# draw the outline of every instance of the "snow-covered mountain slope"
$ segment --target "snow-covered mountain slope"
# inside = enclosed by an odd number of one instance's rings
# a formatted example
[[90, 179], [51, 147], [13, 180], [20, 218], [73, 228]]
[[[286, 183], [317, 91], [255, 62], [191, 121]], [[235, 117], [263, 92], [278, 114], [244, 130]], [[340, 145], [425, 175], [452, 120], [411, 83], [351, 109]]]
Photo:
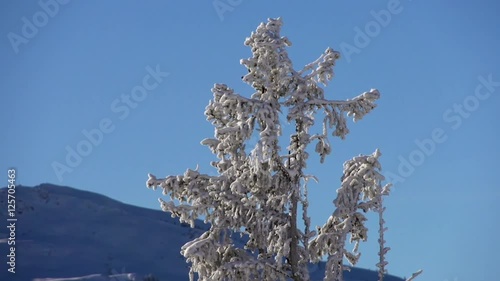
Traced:
[[[6, 226], [0, 227], [0, 280], [28, 281], [37, 279], [47, 281], [52, 279], [59, 280], [128, 280], [134, 277], [123, 273], [134, 273], [138, 280], [142, 280], [142, 276], [152, 274], [162, 281], [181, 281], [188, 280], [188, 265], [180, 254], [180, 249], [183, 244], [202, 234], [207, 227], [199, 220], [194, 229], [177, 221], [162, 211], [147, 209], [125, 204], [101, 195], [68, 187], [45, 184], [34, 187], [16, 186], [16, 274], [11, 274], [6, 268], [8, 251], [10, 247], [7, 243], [9, 233]], [[377, 281], [377, 272], [355, 268], [350, 272], [346, 272], [346, 281]], [[3, 187], [0, 191], [0, 221], [7, 226], [7, 189]], [[311, 265], [312, 274], [315, 280], [321, 280], [325, 264]], [[387, 275], [385, 281], [401, 281], [402, 279]]]

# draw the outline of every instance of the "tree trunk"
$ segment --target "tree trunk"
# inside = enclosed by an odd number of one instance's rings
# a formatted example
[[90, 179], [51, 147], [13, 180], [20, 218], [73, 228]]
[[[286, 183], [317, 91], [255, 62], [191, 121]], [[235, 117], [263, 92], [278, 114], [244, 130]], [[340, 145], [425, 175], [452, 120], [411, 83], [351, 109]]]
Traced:
[[291, 267], [292, 277], [294, 281], [301, 281], [299, 270], [299, 259], [298, 248], [297, 225], [297, 219], [298, 197], [294, 188], [292, 196], [292, 200], [290, 219], [290, 232], [291, 240], [289, 260]]

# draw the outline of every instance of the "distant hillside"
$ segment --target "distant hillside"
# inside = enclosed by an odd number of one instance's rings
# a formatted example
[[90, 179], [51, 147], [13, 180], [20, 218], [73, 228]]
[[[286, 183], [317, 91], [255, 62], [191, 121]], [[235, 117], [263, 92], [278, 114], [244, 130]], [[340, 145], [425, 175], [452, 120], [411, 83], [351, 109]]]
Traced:
[[[16, 275], [6, 272], [7, 255], [9, 246], [7, 245], [8, 231], [5, 226], [0, 228], [0, 261], [1, 266], [0, 280], [24, 281], [35, 280], [52, 280], [44, 278], [61, 278], [82, 277], [74, 280], [115, 280], [133, 280], [133, 276], [140, 281], [143, 276], [151, 273], [162, 281], [188, 281], [188, 265], [180, 254], [180, 249], [182, 245], [203, 233], [208, 228], [199, 220], [194, 229], [177, 221], [162, 211], [147, 209], [125, 204], [102, 195], [73, 188], [46, 184], [33, 187], [17, 186], [16, 191], [16, 215], [18, 220], [16, 224]], [[346, 281], [377, 281], [377, 272], [355, 268], [350, 272], [346, 272]], [[0, 191], [0, 220], [6, 225], [7, 211], [7, 189], [3, 187]], [[311, 266], [312, 276], [319, 281], [324, 271], [324, 263]], [[402, 279], [387, 275], [384, 281], [402, 281]], [[130, 275], [124, 273], [135, 273]]]

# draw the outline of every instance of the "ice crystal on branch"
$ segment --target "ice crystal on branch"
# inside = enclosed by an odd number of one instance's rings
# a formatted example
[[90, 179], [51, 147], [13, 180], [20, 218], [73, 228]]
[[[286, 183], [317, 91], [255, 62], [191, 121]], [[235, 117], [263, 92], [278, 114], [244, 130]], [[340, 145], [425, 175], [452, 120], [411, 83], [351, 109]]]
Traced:
[[[356, 157], [345, 164], [341, 186], [334, 204], [336, 208], [329, 220], [317, 233], [310, 230], [310, 219], [307, 214], [307, 181], [315, 177], [304, 174], [310, 143], [323, 160], [331, 151], [330, 136], [343, 138], [349, 133], [345, 116], [351, 116], [356, 122], [373, 109], [380, 93], [374, 89], [347, 100], [327, 100], [323, 88], [334, 76], [333, 68], [340, 54], [329, 48], [316, 60], [299, 71], [294, 69], [286, 50], [292, 43], [280, 34], [282, 21], [279, 17], [262, 24], [244, 42], [252, 51], [251, 58], [240, 60], [248, 71], [241, 79], [255, 90], [251, 97], [243, 97], [225, 84], [214, 84], [213, 97], [206, 108], [205, 115], [215, 128], [214, 137], [202, 140], [201, 144], [206, 145], [218, 159], [210, 164], [218, 171], [217, 177], [189, 169], [182, 175], [157, 178], [150, 174], [146, 186], [153, 188], [160, 187], [171, 200], [160, 199], [162, 209], [183, 222], [194, 224], [194, 220], [201, 217], [212, 226], [204, 234], [183, 246], [181, 252], [191, 264], [190, 279], [194, 280], [194, 272], [201, 281], [228, 280], [310, 280], [306, 265], [329, 256], [324, 280], [342, 280], [343, 257], [355, 264], [360, 256], [356, 248], [352, 253], [343, 249], [349, 233], [351, 242], [358, 243], [367, 239], [367, 230], [364, 225], [365, 217], [360, 211], [383, 211], [381, 196], [387, 194], [388, 186], [382, 187], [378, 149], [373, 155]], [[292, 126], [294, 133], [290, 135], [287, 152], [283, 154], [280, 142], [284, 126]], [[325, 112], [321, 131], [311, 134], [317, 111]], [[232, 240], [235, 233], [246, 237], [244, 249], [237, 248]], [[245, 145], [256, 134], [258, 141], [253, 150], [247, 151]], [[382, 244], [380, 269], [383, 275], [386, 263], [383, 257], [387, 249]], [[306, 227], [300, 230], [296, 223], [301, 218]], [[279, 115], [285, 113], [288, 123], [281, 122]], [[299, 216], [299, 203], [302, 207]]]

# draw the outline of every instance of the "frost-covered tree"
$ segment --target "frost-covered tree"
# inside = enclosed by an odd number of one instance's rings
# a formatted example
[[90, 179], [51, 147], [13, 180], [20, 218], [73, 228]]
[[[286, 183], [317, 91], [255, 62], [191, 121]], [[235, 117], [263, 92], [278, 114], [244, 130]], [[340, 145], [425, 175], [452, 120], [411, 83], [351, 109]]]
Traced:
[[[244, 43], [251, 48], [252, 57], [240, 61], [249, 72], [241, 78], [255, 90], [251, 97], [241, 96], [225, 84], [216, 84], [212, 89], [213, 99], [206, 108], [205, 115], [215, 128], [215, 137], [202, 140], [218, 158], [210, 164], [219, 172], [216, 176], [189, 169], [182, 175], [158, 178], [150, 174], [146, 185], [154, 189], [161, 187], [170, 200], [159, 199], [163, 210], [193, 226], [196, 219], [203, 218], [211, 227], [204, 234], [182, 246], [181, 253], [191, 264], [190, 279], [194, 280], [195, 272], [201, 281], [228, 280], [310, 280], [307, 265], [327, 257], [327, 265], [324, 280], [343, 280], [344, 257], [353, 265], [359, 260], [358, 243], [367, 239], [367, 233], [365, 212], [372, 210], [380, 214], [380, 248], [379, 277], [383, 279], [386, 263], [384, 257], [389, 248], [385, 247], [382, 196], [389, 194], [389, 185], [382, 186], [383, 177], [380, 172], [379, 150], [368, 156], [358, 156], [344, 163], [344, 171], [334, 204], [334, 210], [327, 222], [316, 230], [311, 229], [308, 213], [307, 181], [316, 177], [305, 174], [309, 146], [313, 145], [322, 162], [331, 151], [329, 135], [343, 139], [349, 133], [345, 115], [352, 116], [356, 122], [376, 107], [375, 101], [380, 97], [378, 90], [373, 89], [348, 100], [326, 100], [323, 87], [334, 77], [333, 67], [340, 54], [329, 48], [316, 60], [299, 71], [294, 69], [286, 49], [292, 43], [280, 34], [282, 23], [280, 17], [261, 24]], [[238, 233], [247, 238], [244, 248], [237, 248], [231, 239]], [[259, 137], [256, 145], [249, 151], [245, 145], [255, 133]], [[320, 110], [324, 117], [316, 127], [315, 115]], [[289, 139], [284, 138], [283, 134], [287, 125], [292, 127]], [[352, 251], [346, 249], [348, 239], [355, 245]], [[280, 114], [286, 115], [287, 122], [280, 122]], [[286, 149], [280, 144], [286, 140]], [[311, 132], [319, 127], [319, 132]], [[303, 228], [299, 227], [303, 219]]]

